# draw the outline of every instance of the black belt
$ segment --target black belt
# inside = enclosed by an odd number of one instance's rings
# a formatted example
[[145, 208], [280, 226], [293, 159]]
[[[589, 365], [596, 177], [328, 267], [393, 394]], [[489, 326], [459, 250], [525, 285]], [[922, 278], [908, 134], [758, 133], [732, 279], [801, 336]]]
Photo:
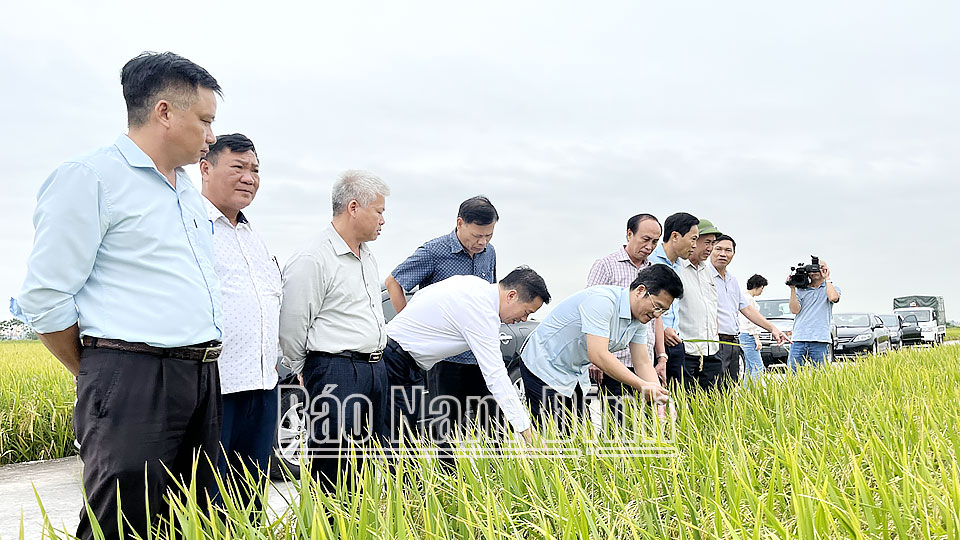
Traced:
[[338, 353], [311, 351], [311, 354], [321, 355], [330, 357], [345, 358], [356, 362], [377, 363], [383, 358], [383, 350], [379, 350], [371, 353], [363, 353], [352, 351], [345, 351]]
[[727, 334], [718, 334], [720, 341], [730, 342], [735, 343], [739, 343], [739, 336], [735, 335]]
[[99, 348], [128, 352], [154, 355], [160, 357], [166, 357], [205, 362], [213, 362], [220, 356], [222, 348], [221, 341], [212, 341], [194, 345], [169, 348], [155, 347], [145, 343], [133, 342], [128, 342], [121, 340], [83, 336], [81, 342], [84, 347]]

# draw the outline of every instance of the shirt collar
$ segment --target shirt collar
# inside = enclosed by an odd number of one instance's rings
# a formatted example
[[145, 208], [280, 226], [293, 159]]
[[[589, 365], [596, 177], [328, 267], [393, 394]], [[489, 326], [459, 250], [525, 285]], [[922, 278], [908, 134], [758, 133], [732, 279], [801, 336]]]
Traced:
[[466, 252], [456, 233], [456, 228], [452, 232], [447, 235], [447, 241], [450, 247], [451, 253]]
[[711, 273], [712, 277], [719, 277], [721, 280], [726, 281], [726, 278], [720, 274], [718, 270], [716, 269], [711, 260], [708, 259], [707, 264]]
[[632, 319], [633, 317], [631, 308], [630, 303], [630, 298], [631, 290], [628, 288], [624, 288], [620, 295], [619, 310], [619, 317], [625, 319]]
[[130, 166], [134, 167], [157, 168], [152, 159], [126, 134], [121, 134], [116, 140], [115, 145]]
[[666, 255], [663, 243], [659, 243], [651, 255], [651, 257], [657, 256], [668, 262], [672, 264], [676, 264], [675, 262], [671, 262], [670, 260]]
[[[206, 208], [208, 218], [211, 222], [215, 222], [219, 219], [222, 218], [232, 225], [227, 217], [205, 196], [202, 197]], [[243, 224], [250, 225], [247, 219], [240, 210], [237, 217], [238, 225]]]
[[[469, 256], [469, 254], [464, 247], [460, 241], [456, 233], [456, 229], [455, 229], [447, 236], [448, 242], [450, 245], [451, 253], [455, 253], [462, 252]], [[478, 255], [487, 252], [488, 243], [481, 252], [476, 255]]]
[[[349, 254], [353, 254], [355, 255], [331, 223], [328, 227], [328, 233], [330, 240], [335, 252], [338, 256]], [[369, 252], [365, 242], [361, 242], [359, 248], [361, 255], [363, 255]]]
[[[622, 246], [619, 251], [615, 253], [616, 260], [619, 262], [625, 262], [629, 263], [639, 269], [642, 269], [652, 265], [649, 257], [642, 262], [638, 268], [634, 263], [632, 259], [626, 251], [624, 246]], [[651, 252], [651, 258], [653, 255]]]
[[[131, 167], [152, 169], [162, 176], [153, 160], [126, 134], [122, 134], [115, 140], [115, 145], [120, 153]], [[176, 167], [175, 172], [177, 183], [176, 191], [183, 189], [180, 181], [186, 178], [189, 182], [189, 178], [182, 167]]]

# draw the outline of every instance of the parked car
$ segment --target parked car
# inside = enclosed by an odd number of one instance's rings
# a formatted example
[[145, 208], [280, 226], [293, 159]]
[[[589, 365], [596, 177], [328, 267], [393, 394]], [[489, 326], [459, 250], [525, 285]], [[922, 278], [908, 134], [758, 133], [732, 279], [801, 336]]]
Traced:
[[922, 329], [920, 323], [915, 315], [910, 313], [901, 313], [900, 315], [903, 321], [903, 324], [901, 330], [901, 338], [903, 346], [919, 345], [922, 341]]
[[890, 333], [891, 348], [897, 350], [901, 349], [903, 345], [903, 340], [902, 336], [903, 332], [903, 328], [905, 323], [901, 315], [897, 314], [880, 314], [879, 316], [883, 323]]
[[[794, 321], [795, 315], [789, 310], [789, 299], [757, 300], [759, 312], [788, 337], [792, 339]], [[777, 345], [770, 332], [764, 332], [759, 333], [761, 345], [761, 357], [766, 367], [775, 366], [786, 366], [791, 344]], [[837, 330], [835, 325], [831, 325], [831, 346], [828, 350], [827, 362], [833, 362], [835, 358], [835, 352], [837, 344]]]
[[839, 343], [836, 351], [838, 355], [878, 354], [890, 350], [891, 346], [890, 332], [886, 327], [880, 317], [873, 313], [840, 313], [833, 316], [834, 322], [837, 327]]
[[[274, 443], [274, 458], [271, 462], [270, 474], [273, 479], [282, 480], [287, 474], [284, 469], [288, 470], [290, 475], [299, 476], [300, 471], [298, 454], [306, 436], [303, 393], [295, 388], [282, 388], [280, 398], [279, 424]], [[519, 351], [528, 336], [539, 323], [535, 321], [501, 325], [500, 338], [502, 356], [510, 378], [521, 397], [524, 398], [524, 389], [519, 370]], [[284, 366], [278, 363], [279, 385], [298, 385], [297, 376]], [[390, 321], [396, 314], [385, 288], [382, 292], [382, 307], [386, 321]]]

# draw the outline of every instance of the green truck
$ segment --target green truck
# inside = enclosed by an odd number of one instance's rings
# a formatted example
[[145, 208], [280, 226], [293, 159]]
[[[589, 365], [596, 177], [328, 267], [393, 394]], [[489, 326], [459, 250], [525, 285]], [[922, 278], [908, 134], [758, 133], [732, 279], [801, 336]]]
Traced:
[[921, 332], [921, 343], [933, 345], [939, 345], [943, 343], [946, 332], [946, 319], [943, 296], [912, 295], [894, 298], [893, 303], [894, 312], [902, 316], [913, 315], [917, 318]]

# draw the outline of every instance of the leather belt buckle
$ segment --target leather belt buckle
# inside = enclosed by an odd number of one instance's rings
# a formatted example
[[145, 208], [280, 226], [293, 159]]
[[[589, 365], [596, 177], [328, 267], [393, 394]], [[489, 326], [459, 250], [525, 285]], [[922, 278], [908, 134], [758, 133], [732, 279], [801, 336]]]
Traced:
[[219, 356], [223, 346], [217, 345], [218, 346], [206, 347], [204, 349], [203, 355], [200, 360], [202, 363], [213, 362], [217, 360]]
[[373, 363], [379, 362], [382, 358], [383, 356], [383, 352], [384, 351], [381, 350], [370, 353], [369, 357], [368, 362]]

